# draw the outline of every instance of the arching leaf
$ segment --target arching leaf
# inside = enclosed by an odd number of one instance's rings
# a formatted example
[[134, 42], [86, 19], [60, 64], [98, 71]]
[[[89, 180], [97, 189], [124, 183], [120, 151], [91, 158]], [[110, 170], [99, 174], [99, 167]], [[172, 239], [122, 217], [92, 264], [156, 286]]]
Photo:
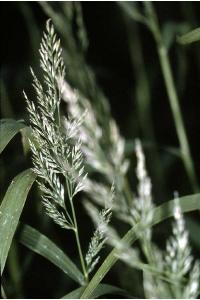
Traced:
[[0, 208], [0, 252], [1, 272], [2, 275], [8, 254], [12, 241], [15, 232], [19, 221], [20, 216], [22, 212], [27, 196], [32, 185], [35, 180], [36, 176], [30, 169], [28, 169], [19, 174], [14, 178], [9, 187], [5, 195]]
[[2, 119], [0, 122], [0, 153], [2, 153], [2, 152], [7, 145], [14, 136], [22, 129], [26, 127], [26, 125], [21, 122], [13, 120], [14, 119]]
[[80, 284], [83, 285], [84, 281], [84, 277], [80, 271], [67, 255], [53, 242], [47, 237], [34, 228], [28, 225], [25, 225], [21, 233], [20, 238], [20, 242], [31, 250], [45, 258], [50, 261], [59, 268], [66, 274], [71, 278]]

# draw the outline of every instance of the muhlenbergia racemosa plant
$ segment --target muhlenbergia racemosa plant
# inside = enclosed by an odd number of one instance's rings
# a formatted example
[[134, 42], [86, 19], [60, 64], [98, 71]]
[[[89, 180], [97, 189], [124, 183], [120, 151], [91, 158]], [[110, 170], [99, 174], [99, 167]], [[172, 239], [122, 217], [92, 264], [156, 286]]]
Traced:
[[[137, 298], [199, 298], [199, 238], [198, 210], [200, 210], [198, 172], [198, 159], [195, 160], [195, 143], [198, 150], [198, 139], [193, 130], [198, 113], [194, 100], [197, 94], [195, 84], [200, 68], [198, 52], [200, 33], [198, 26], [197, 11], [192, 12], [196, 4], [177, 4], [178, 9], [171, 19], [169, 6], [169, 16], [165, 17], [165, 5], [161, 8], [148, 2], [139, 3], [121, 2], [106, 4], [106, 13], [98, 7], [85, 3], [60, 1], [56, 3], [40, 2], [35, 8], [50, 18], [40, 47], [41, 73], [37, 69], [37, 55], [32, 56], [33, 97], [25, 86], [31, 127], [21, 120], [21, 108], [15, 110], [16, 101], [11, 102], [10, 91], [22, 90], [18, 80], [28, 79], [28, 68], [18, 70], [14, 80], [8, 80], [16, 68], [4, 62], [1, 83], [1, 113], [6, 118], [20, 115], [20, 121], [4, 118], [0, 123], [0, 152], [5, 151], [0, 158], [1, 172], [1, 195], [7, 189], [0, 205], [0, 247], [1, 289], [3, 298], [49, 297], [78, 298], [97, 298], [107, 295]], [[41, 22], [34, 22], [34, 8], [27, 4], [16, 5], [22, 13], [30, 36], [33, 53], [37, 54], [39, 32], [36, 28]], [[24, 65], [25, 56], [15, 57], [19, 52], [9, 47], [10, 55]], [[164, 202], [177, 188], [181, 195], [192, 191], [196, 193], [181, 197], [176, 194], [174, 199]], [[17, 175], [7, 187], [8, 180], [24, 165], [32, 166]], [[117, 122], [111, 117], [111, 111], [119, 116], [120, 131]], [[62, 42], [63, 52], [54, 32], [59, 33]], [[34, 189], [28, 194], [35, 180], [39, 189]], [[21, 133], [23, 153], [18, 153], [20, 142]], [[173, 128], [169, 135], [162, 132], [169, 128]], [[27, 158], [31, 149], [33, 163]], [[105, 95], [109, 95], [112, 104], [111, 108]], [[167, 113], [168, 99], [172, 114]], [[94, 231], [87, 213], [95, 224]], [[104, 50], [109, 61], [104, 61]], [[161, 120], [162, 111], [167, 115]], [[24, 43], [18, 43], [22, 51]], [[13, 160], [9, 155], [14, 150]], [[169, 217], [173, 218], [171, 228], [170, 223]], [[118, 260], [122, 261], [111, 269]], [[98, 18], [93, 17], [98, 10]], [[117, 287], [109, 283], [117, 282]], [[115, 33], [110, 37], [111, 29]], [[176, 16], [182, 17], [178, 22]], [[44, 207], [41, 212], [41, 201]], [[18, 141], [14, 138], [18, 133]], [[188, 44], [196, 41], [195, 45]], [[97, 79], [102, 85], [97, 84]]]
[[[97, 255], [104, 243], [103, 233], [99, 226], [95, 232], [90, 244], [88, 252], [85, 260], [81, 247], [77, 220], [73, 202], [76, 194], [85, 189], [87, 174], [85, 170], [82, 146], [81, 135], [79, 135], [79, 129], [86, 113], [85, 109], [79, 116], [61, 119], [60, 114], [60, 103], [62, 95], [62, 83], [64, 79], [65, 71], [60, 43], [55, 34], [53, 26], [49, 20], [41, 43], [40, 52], [40, 62], [43, 73], [43, 84], [38, 80], [32, 70], [33, 80], [33, 86], [35, 90], [37, 98], [37, 102], [30, 101], [25, 94], [29, 113], [34, 142], [29, 141], [33, 155], [34, 172], [38, 177], [38, 184], [42, 193], [43, 204], [48, 215], [59, 225], [65, 229], [72, 230], [75, 234], [81, 265], [85, 280], [88, 281], [88, 274], [94, 267], [97, 262]], [[100, 213], [100, 215], [107, 224], [110, 217], [110, 208]], [[69, 201], [70, 210], [65, 202]]]
[[[167, 243], [166, 253], [157, 248], [152, 239], [152, 231], [151, 227], [159, 217], [159, 209], [156, 216], [152, 193], [152, 184], [146, 169], [145, 158], [140, 140], [135, 140], [135, 147], [137, 162], [136, 174], [138, 181], [137, 196], [125, 187], [126, 181], [125, 177], [129, 163], [125, 156], [125, 141], [120, 135], [114, 119], [109, 119], [109, 138], [105, 147], [103, 139], [104, 129], [99, 125], [95, 110], [89, 101], [79, 91], [72, 88], [65, 79], [65, 69], [59, 40], [56, 36], [53, 25], [49, 19], [40, 47], [40, 63], [43, 74], [43, 81], [39, 82], [32, 69], [33, 85], [36, 95], [36, 101], [31, 101], [25, 94], [31, 125], [33, 139], [30, 144], [34, 166], [33, 170], [37, 177], [37, 181], [42, 194], [42, 200], [46, 213], [61, 227], [74, 232], [82, 270], [83, 279], [80, 283], [86, 287], [79, 296], [85, 298], [91, 295], [115, 260], [120, 259], [130, 266], [143, 270], [144, 290], [147, 298], [182, 297], [194, 298], [198, 295], [199, 283], [199, 262], [195, 262], [192, 267], [192, 257], [181, 208], [177, 199], [172, 206], [172, 214], [175, 219], [172, 236]], [[79, 226], [74, 205], [75, 197], [81, 190], [96, 206], [86, 199], [84, 204], [96, 227], [88, 246], [88, 252], [84, 254], [81, 245], [79, 233]], [[132, 226], [134, 231], [130, 230], [124, 238], [120, 239], [116, 228], [109, 225], [112, 212], [114, 216]], [[89, 281], [89, 274], [93, 271], [100, 260], [99, 253], [105, 243], [111, 244], [115, 249], [109, 256], [106, 262], [101, 265], [91, 281]], [[142, 251], [145, 257], [145, 262], [140, 257], [140, 252], [130, 248], [131, 239], [139, 239]], [[67, 105], [67, 116], [61, 116], [60, 105], [62, 99]], [[102, 181], [93, 180], [93, 172], [101, 174]], [[95, 207], [99, 205], [105, 207], [99, 210]], [[89, 170], [87, 175], [86, 168]]]

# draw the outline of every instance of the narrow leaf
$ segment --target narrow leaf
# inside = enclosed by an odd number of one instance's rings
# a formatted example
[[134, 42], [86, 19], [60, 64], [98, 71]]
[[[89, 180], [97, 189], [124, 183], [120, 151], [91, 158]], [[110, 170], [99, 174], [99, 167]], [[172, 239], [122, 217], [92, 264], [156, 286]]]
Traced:
[[21, 233], [20, 240], [21, 243], [28, 248], [38, 254], [50, 261], [59, 268], [66, 274], [71, 278], [77, 282], [82, 285], [84, 284], [84, 278], [82, 274], [76, 266], [64, 252], [53, 242], [47, 237], [41, 233], [39, 231], [28, 225], [25, 225]]
[[7, 145], [10, 141], [21, 129], [26, 127], [26, 125], [20, 122], [16, 121], [12, 119], [2, 119], [0, 122], [0, 153], [2, 153], [2, 152]]
[[80, 287], [76, 289], [62, 297], [62, 299], [79, 299], [84, 290], [84, 287]]
[[189, 44], [195, 42], [200, 41], [200, 27], [197, 28], [177, 38], [178, 42], [181, 44], [186, 45], [184, 44]]
[[14, 178], [9, 187], [5, 195], [0, 208], [0, 254], [1, 270], [1, 274], [3, 273], [4, 267], [12, 241], [15, 232], [19, 221], [20, 216], [22, 212], [28, 193], [36, 177], [30, 169], [28, 169], [19, 174]]
[[[114, 248], [110, 253], [102, 264], [97, 271], [85, 289], [80, 298], [89, 299], [93, 293], [98, 286], [101, 281], [105, 276], [118, 259], [117, 256], [117, 249]], [[153, 226], [163, 221], [168, 218], [173, 216], [173, 212], [175, 200], [171, 200], [155, 208], [153, 213], [154, 217], [151, 226]], [[183, 213], [196, 210], [200, 210], [200, 194], [191, 195], [179, 198], [181, 208]], [[138, 223], [128, 231], [122, 239], [122, 243], [129, 245], [133, 244], [138, 238], [138, 233], [141, 224]]]
[[[107, 284], [99, 284], [98, 286], [93, 293], [90, 298], [96, 299], [102, 296], [107, 295], [118, 295], [123, 296], [127, 298], [131, 298], [126, 291], [117, 287]], [[81, 294], [84, 290], [84, 287], [81, 287], [77, 289], [64, 296], [62, 299], [75, 299], [80, 298]]]

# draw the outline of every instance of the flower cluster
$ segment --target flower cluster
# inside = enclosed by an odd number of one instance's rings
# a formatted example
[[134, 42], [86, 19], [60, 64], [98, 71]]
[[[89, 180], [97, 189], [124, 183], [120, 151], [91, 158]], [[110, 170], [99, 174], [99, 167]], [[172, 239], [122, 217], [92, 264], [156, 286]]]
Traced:
[[[86, 178], [86, 174], [84, 170], [83, 157], [80, 140], [77, 140], [76, 143], [72, 143], [73, 134], [77, 132], [80, 125], [81, 121], [77, 119], [73, 121], [67, 118], [68, 126], [65, 132], [61, 123], [60, 114], [61, 88], [57, 82], [64, 79], [65, 71], [64, 63], [61, 55], [62, 51], [60, 47], [60, 41], [56, 36], [53, 26], [49, 20], [46, 27], [46, 31], [42, 40], [40, 48], [40, 60], [44, 82], [42, 83], [38, 80], [33, 71], [31, 70], [33, 78], [33, 86], [35, 90], [37, 98], [36, 104], [25, 95], [29, 113], [34, 142], [30, 142], [30, 144], [33, 155], [34, 172], [38, 175], [38, 183], [43, 195], [43, 203], [47, 213], [53, 220], [63, 228], [70, 229], [74, 229], [74, 223], [67, 209], [65, 202], [66, 192], [70, 201], [79, 192], [84, 188], [84, 182]], [[66, 181], [67, 191], [65, 185]]]

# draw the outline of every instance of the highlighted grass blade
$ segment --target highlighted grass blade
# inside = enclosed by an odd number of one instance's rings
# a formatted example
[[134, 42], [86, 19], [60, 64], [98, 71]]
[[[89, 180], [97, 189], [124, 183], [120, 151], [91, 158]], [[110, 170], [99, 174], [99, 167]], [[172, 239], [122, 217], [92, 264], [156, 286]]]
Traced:
[[[123, 296], [127, 298], [131, 298], [126, 291], [117, 287], [107, 284], [99, 284], [97, 288], [96, 288], [94, 292], [91, 296], [90, 298], [91, 298], [95, 299], [105, 295], [111, 294], [114, 295], [118, 295]], [[75, 299], [80, 298], [81, 294], [84, 290], [84, 287], [81, 287], [77, 289], [64, 296], [62, 299]]]
[[82, 274], [78, 268], [76, 266], [60, 248], [47, 237], [41, 233], [39, 231], [28, 225], [25, 225], [22, 231], [20, 238], [20, 242], [25, 246], [36, 253], [42, 256], [53, 263], [55, 265], [71, 278], [77, 282], [82, 285], [84, 284], [84, 278]]
[[194, 42], [200, 41], [200, 27], [199, 27], [195, 29], [177, 38], [177, 39], [179, 43], [184, 45], [193, 43]]
[[36, 177], [30, 169], [24, 171], [15, 177], [11, 183], [5, 195], [0, 208], [0, 253], [1, 273], [2, 275], [4, 268], [5, 264], [14, 234], [16, 230], [19, 220], [21, 214], [27, 197], [29, 191]]
[[0, 153], [2, 153], [2, 152], [7, 145], [14, 136], [22, 129], [26, 127], [26, 125], [20, 122], [16, 121], [12, 119], [2, 119], [0, 122]]
[[[105, 260], [87, 286], [82, 294], [80, 298], [86, 299], [90, 298], [93, 293], [107, 273], [115, 263], [118, 260], [117, 255], [117, 249], [114, 248]], [[153, 226], [159, 223], [172, 216], [173, 216], [173, 211], [174, 205], [176, 200], [172, 200], [167, 202], [154, 209], [154, 217], [151, 226]], [[196, 194], [187, 196], [179, 198], [181, 208], [183, 213], [196, 210], [200, 210], [200, 194]], [[140, 224], [138, 224], [131, 228], [122, 239], [122, 242], [128, 245], [132, 244], [136, 241], [138, 237], [137, 233], [140, 227]]]
[[[84, 287], [79, 287], [81, 288], [78, 288], [69, 293], [62, 297], [62, 299], [78, 299], [82, 296], [81, 295], [84, 291]], [[98, 290], [98, 287], [97, 288]]]

